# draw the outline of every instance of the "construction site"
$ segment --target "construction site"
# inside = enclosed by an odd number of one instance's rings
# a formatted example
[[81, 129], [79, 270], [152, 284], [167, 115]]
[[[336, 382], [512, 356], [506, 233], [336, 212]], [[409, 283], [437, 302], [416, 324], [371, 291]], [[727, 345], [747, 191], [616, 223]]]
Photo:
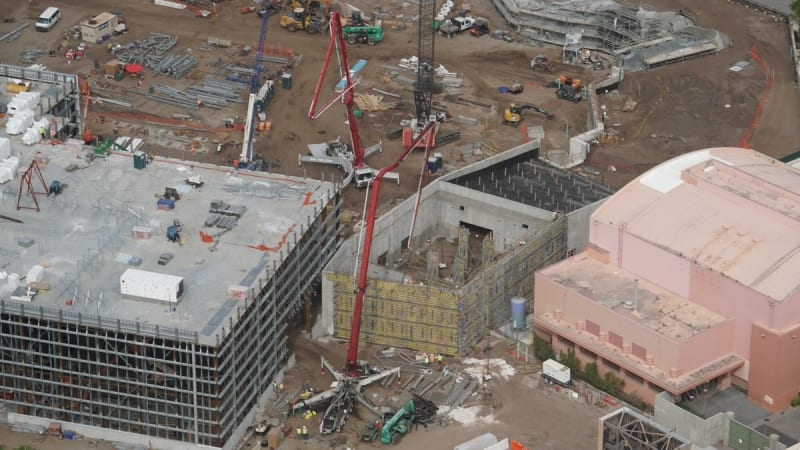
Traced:
[[[579, 239], [595, 204], [610, 195], [610, 189], [570, 172], [555, 168], [538, 160], [538, 145], [533, 141], [463, 169], [450, 172], [424, 188], [420, 199], [410, 198], [379, 218], [372, 241], [373, 257], [370, 261], [369, 288], [362, 314], [362, 339], [368, 343], [464, 357], [483, 339], [488, 329], [505, 329], [510, 336], [516, 330], [527, 330], [525, 303], [519, 312], [511, 299], [531, 298], [533, 272], [560, 260], [571, 249], [581, 248], [586, 244]], [[357, 233], [342, 245], [323, 273], [322, 296], [322, 321], [318, 322], [320, 334], [345, 338], [349, 336], [353, 305], [354, 273], [359, 273], [361, 236]]]
[[[562, 390], [539, 382], [540, 363], [531, 356], [534, 273], [584, 249], [591, 215], [604, 200], [640, 173], [678, 153], [719, 144], [751, 146], [775, 156], [793, 152], [800, 101], [792, 79], [780, 13], [723, 2], [657, 1], [635, 6], [622, 1], [554, 2], [513, 0], [380, 2], [178, 1], [131, 2], [117, 6], [98, 0], [41, 2], [23, 2], [0, 17], [0, 184], [0, 419], [21, 434], [0, 429], [0, 441], [40, 448], [86, 448], [356, 448], [386, 444], [464, 448], [596, 448], [598, 421], [620, 402], [592, 389]], [[779, 113], [766, 97], [783, 99]]]

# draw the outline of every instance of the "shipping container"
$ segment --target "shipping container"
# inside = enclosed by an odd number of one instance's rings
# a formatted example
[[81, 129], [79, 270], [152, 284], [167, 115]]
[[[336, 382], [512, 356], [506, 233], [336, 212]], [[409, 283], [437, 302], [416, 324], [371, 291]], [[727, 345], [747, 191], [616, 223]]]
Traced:
[[120, 291], [122, 295], [137, 297], [152, 300], [174, 303], [179, 302], [184, 293], [184, 277], [177, 276], [134, 269], [127, 269], [120, 277]]

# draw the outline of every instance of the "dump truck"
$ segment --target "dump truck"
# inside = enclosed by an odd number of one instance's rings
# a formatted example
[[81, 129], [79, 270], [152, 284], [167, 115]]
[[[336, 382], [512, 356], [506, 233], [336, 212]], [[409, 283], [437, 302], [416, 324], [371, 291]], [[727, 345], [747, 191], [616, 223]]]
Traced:
[[549, 384], [557, 384], [564, 387], [571, 387], [573, 383], [571, 376], [571, 372], [570, 368], [552, 359], [548, 359], [542, 363], [542, 378]]

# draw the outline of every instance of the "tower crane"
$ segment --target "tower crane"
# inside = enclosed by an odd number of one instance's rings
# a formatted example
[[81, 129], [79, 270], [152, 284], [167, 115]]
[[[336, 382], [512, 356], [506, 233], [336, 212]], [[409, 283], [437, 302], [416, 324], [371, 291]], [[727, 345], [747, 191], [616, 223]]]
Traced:
[[[356, 186], [361, 188], [366, 187], [371, 183], [377, 172], [366, 165], [365, 158], [375, 152], [381, 152], [381, 143], [365, 148], [362, 143], [356, 120], [354, 101], [354, 88], [356, 84], [352, 81], [340, 12], [335, 11], [330, 14], [330, 30], [331, 36], [313, 98], [308, 111], [308, 117], [313, 120], [318, 118], [336, 102], [340, 99], [346, 108], [347, 122], [351, 140], [352, 152], [348, 152], [344, 146], [337, 141], [328, 143], [328, 156], [299, 156], [299, 162], [310, 162], [334, 165], [344, 169], [348, 183], [352, 179]], [[341, 72], [343, 72], [344, 86], [341, 93], [317, 110], [320, 95], [332, 55], [336, 49]], [[399, 184], [399, 175], [393, 173], [388, 178], [397, 178]]]
[[248, 107], [244, 130], [242, 147], [239, 159], [240, 163], [246, 163], [252, 161], [254, 129], [253, 124], [255, 113], [255, 105], [263, 68], [263, 49], [265, 44], [269, 14], [263, 14], [259, 37], [256, 50], [253, 72], [250, 84], [250, 92], [248, 102]]

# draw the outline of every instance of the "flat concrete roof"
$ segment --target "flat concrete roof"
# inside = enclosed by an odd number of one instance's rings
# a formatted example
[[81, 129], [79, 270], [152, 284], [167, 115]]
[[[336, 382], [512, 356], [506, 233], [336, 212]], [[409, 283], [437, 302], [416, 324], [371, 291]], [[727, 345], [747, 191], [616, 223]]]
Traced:
[[[158, 158], [144, 169], [135, 169], [131, 153], [116, 153], [88, 164], [82, 159], [88, 151], [64, 146], [23, 146], [14, 138], [14, 153], [21, 156], [21, 170], [28, 167], [36, 151], [48, 161], [41, 169], [46, 186], [56, 179], [66, 186], [60, 196], [37, 195], [41, 211], [16, 208], [20, 177], [2, 186], [0, 214], [22, 220], [24, 225], [0, 220], [0, 270], [25, 276], [34, 264], [46, 266], [42, 282], [51, 288], [35, 296], [30, 305], [69, 310], [79, 313], [197, 332], [200, 343], [213, 343], [219, 327], [226, 326], [240, 301], [228, 297], [229, 286], [252, 286], [288, 254], [296, 234], [297, 240], [333, 194], [335, 186], [330, 183], [207, 165], [190, 165], [181, 161]], [[120, 276], [128, 267], [132, 256], [143, 260], [137, 269], [184, 277], [185, 296], [176, 304], [125, 297], [120, 294]], [[221, 200], [231, 205], [246, 207], [246, 211], [231, 230], [221, 235], [218, 244], [202, 242], [201, 231], [214, 236], [224, 228], [204, 227], [212, 200]], [[159, 210], [156, 204], [167, 186], [175, 187], [181, 195], [173, 210]], [[176, 219], [183, 223], [183, 245], [167, 241], [166, 230]], [[200, 174], [206, 183], [196, 190], [185, 182], [190, 173]], [[135, 226], [153, 228], [149, 239], [137, 239], [133, 230]], [[0, 298], [8, 300], [11, 294], [6, 283], [0, 281]], [[175, 256], [167, 265], [158, 265], [161, 253], [171, 253]], [[18, 239], [30, 237], [35, 242], [29, 247], [19, 246]], [[23, 189], [22, 205], [33, 206], [32, 200]], [[35, 176], [32, 185], [40, 192], [45, 189]], [[66, 170], [72, 165], [85, 166], [71, 171]]]
[[728, 320], [724, 317], [704, 307], [646, 281], [639, 279], [637, 289], [634, 288], [635, 275], [617, 267], [604, 264], [593, 259], [586, 252], [544, 269], [539, 273], [561, 284], [620, 315], [628, 317], [648, 328], [666, 337], [677, 340], [682, 340]]
[[736, 281], [776, 301], [784, 301], [800, 289], [800, 280], [792, 274], [800, 273], [800, 171], [775, 159], [751, 150], [736, 148], [714, 148], [685, 154], [655, 167], [624, 187], [596, 210], [591, 219], [604, 224], [625, 225], [626, 232]]

